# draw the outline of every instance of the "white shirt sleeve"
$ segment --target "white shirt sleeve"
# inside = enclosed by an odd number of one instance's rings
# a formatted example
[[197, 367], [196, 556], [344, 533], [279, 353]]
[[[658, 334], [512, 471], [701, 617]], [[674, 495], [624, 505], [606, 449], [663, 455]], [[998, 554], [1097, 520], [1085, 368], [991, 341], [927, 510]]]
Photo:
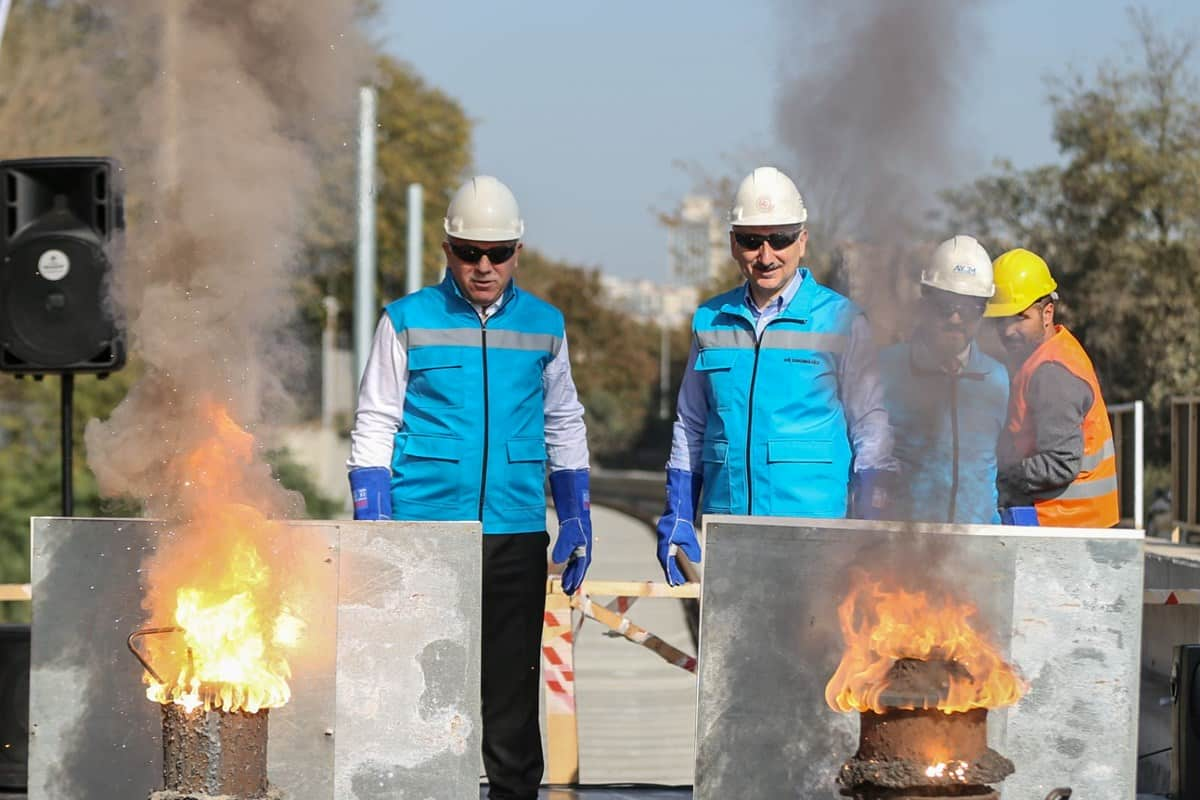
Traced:
[[698, 349], [694, 336], [677, 399], [677, 416], [673, 426], [672, 446], [667, 467], [697, 473], [702, 472], [702, 451], [708, 413], [707, 395], [702, 381], [707, 379], [694, 369], [698, 354]]
[[384, 313], [378, 325], [359, 389], [357, 408], [351, 436], [351, 452], [346, 466], [350, 469], [369, 467], [391, 467], [394, 438], [403, 418], [404, 401], [408, 380], [407, 349], [396, 333], [390, 318]]
[[571, 370], [565, 334], [560, 349], [543, 371], [545, 434], [548, 457], [548, 467], [551, 472], [589, 468], [589, 457], [584, 419], [584, 408], [579, 400]]
[[854, 457], [854, 472], [870, 469], [897, 471], [899, 466], [893, 455], [893, 434], [884, 402], [883, 387], [878, 367], [878, 349], [874, 342], [869, 323], [864, 315], [858, 314], [853, 321], [847, 349], [841, 361], [838, 377], [840, 396], [848, 426]]

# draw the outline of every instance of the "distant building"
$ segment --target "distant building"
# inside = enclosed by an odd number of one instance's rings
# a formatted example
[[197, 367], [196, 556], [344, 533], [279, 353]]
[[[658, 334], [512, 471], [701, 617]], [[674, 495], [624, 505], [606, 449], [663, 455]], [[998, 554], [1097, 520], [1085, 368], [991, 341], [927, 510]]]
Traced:
[[666, 286], [644, 279], [629, 279], [603, 274], [600, 279], [611, 306], [642, 321], [673, 327], [689, 323], [699, 300], [699, 289], [694, 286]]
[[684, 285], [697, 286], [708, 283], [720, 275], [729, 258], [726, 231], [716, 212], [713, 199], [702, 195], [687, 195], [682, 198], [675, 222], [668, 227], [668, 262], [670, 275], [673, 280]]

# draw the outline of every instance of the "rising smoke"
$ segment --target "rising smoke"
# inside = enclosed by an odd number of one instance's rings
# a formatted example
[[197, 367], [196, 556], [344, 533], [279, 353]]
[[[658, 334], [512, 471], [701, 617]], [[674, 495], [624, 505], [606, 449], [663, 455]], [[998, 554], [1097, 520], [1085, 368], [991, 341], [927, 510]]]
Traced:
[[791, 151], [795, 178], [814, 210], [814, 223], [829, 242], [847, 237], [881, 244], [911, 237], [923, 211], [931, 206], [937, 190], [953, 184], [963, 152], [958, 101], [982, 40], [977, 30], [979, 12], [987, 0], [844, 0], [835, 4], [813, 0], [781, 0], [775, 5], [788, 39], [784, 45], [783, 70], [775, 122], [778, 138]]
[[[318, 180], [318, 155], [331, 132], [349, 132], [357, 86], [366, 76], [368, 52], [355, 30], [355, 0], [113, 0], [113, 52], [122, 62], [115, 75], [150, 75], [136, 107], [116, 136], [133, 207], [127, 253], [112, 287], [115, 306], [124, 317], [143, 374], [107, 421], [91, 420], [86, 429], [88, 460], [104, 493], [132, 496], [142, 501], [146, 515], [167, 521], [156, 550], [143, 565], [143, 606], [154, 625], [174, 624], [181, 587], [203, 587], [206, 609], [220, 614], [227, 597], [254, 597], [256, 619], [314, 618], [304, 587], [311, 582], [286, 530], [272, 520], [302, 515], [304, 499], [277, 483], [250, 433], [287, 406], [287, 377], [303, 352], [282, 334], [293, 313], [290, 290], [298, 272], [302, 229]], [[161, 664], [175, 643], [164, 638], [150, 646], [150, 656]], [[280, 643], [271, 641], [266, 652], [273, 659]]]
[[[147, 514], [177, 520], [189, 516], [179, 485], [190, 478], [181, 458], [211, 432], [207, 406], [218, 403], [243, 427], [260, 421], [286, 397], [281, 380], [297, 349], [278, 346], [280, 329], [292, 314], [288, 291], [296, 270], [301, 227], [317, 179], [316, 146], [334, 126], [346, 127], [367, 52], [354, 26], [354, 0], [115, 0], [109, 3], [114, 41], [105, 44], [123, 60], [122, 81], [148, 78], [137, 104], [116, 136], [133, 210], [128, 250], [113, 287], [114, 304], [125, 317], [133, 348], [146, 372], [108, 421], [91, 421], [86, 432], [89, 460], [104, 493], [130, 495], [143, 501]], [[298, 512], [297, 500], [281, 490], [256, 458], [229, 482], [261, 509], [284, 517]], [[117, 93], [130, 96], [127, 83]]]

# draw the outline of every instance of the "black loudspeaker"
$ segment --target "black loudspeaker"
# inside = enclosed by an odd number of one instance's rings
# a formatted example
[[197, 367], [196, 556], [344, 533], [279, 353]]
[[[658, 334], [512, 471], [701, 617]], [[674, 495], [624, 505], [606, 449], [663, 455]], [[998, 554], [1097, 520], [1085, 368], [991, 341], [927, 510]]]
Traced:
[[30, 625], [0, 624], [0, 796], [6, 796], [6, 790], [25, 790], [27, 786], [29, 716]]
[[1200, 800], [1200, 643], [1175, 646], [1171, 682], [1172, 697], [1174, 702], [1172, 726], [1173, 734], [1171, 796], [1174, 800]]
[[109, 158], [50, 158], [0, 161], [0, 371], [29, 374], [91, 372], [108, 373], [121, 368], [125, 361], [124, 334], [112, 315], [107, 296], [115, 252], [119, 249], [124, 228], [123, 187], [119, 163]]

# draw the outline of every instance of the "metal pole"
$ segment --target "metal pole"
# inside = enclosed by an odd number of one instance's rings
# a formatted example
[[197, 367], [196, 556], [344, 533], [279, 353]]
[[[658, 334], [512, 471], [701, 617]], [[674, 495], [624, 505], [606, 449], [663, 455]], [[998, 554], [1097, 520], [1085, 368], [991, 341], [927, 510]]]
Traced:
[[61, 422], [62, 474], [61, 481], [62, 503], [62, 516], [67, 517], [73, 516], [72, 458], [73, 452], [73, 391], [74, 375], [70, 373], [63, 373], [61, 377]]
[[336, 392], [338, 381], [336, 380], [334, 367], [339, 304], [335, 297], [326, 296], [323, 301], [326, 317], [322, 337], [321, 359], [322, 367], [322, 389], [321, 418], [322, 428], [329, 431], [333, 426], [334, 409], [337, 399]]
[[376, 91], [371, 87], [362, 87], [359, 94], [360, 106], [359, 125], [358, 194], [357, 205], [358, 227], [354, 290], [354, 345], [356, 385], [361, 380], [370, 350], [373, 330], [379, 310], [376, 300], [376, 282], [375, 169]]
[[162, 46], [163, 80], [163, 141], [161, 155], [162, 183], [167, 199], [174, 198], [179, 187], [179, 137], [181, 128], [180, 119], [181, 106], [179, 92], [180, 87], [179, 68], [179, 47], [181, 39], [182, 13], [181, 0], [167, 0], [164, 11]]
[[1135, 401], [1134, 407], [1135, 442], [1134, 515], [1134, 529], [1144, 530], [1144, 401]]
[[0, 43], [2, 43], [7, 21], [11, 7], [11, 0], [0, 0]]
[[408, 206], [406, 294], [415, 294], [423, 285], [423, 188], [421, 184], [411, 183], [408, 187], [407, 198]]

